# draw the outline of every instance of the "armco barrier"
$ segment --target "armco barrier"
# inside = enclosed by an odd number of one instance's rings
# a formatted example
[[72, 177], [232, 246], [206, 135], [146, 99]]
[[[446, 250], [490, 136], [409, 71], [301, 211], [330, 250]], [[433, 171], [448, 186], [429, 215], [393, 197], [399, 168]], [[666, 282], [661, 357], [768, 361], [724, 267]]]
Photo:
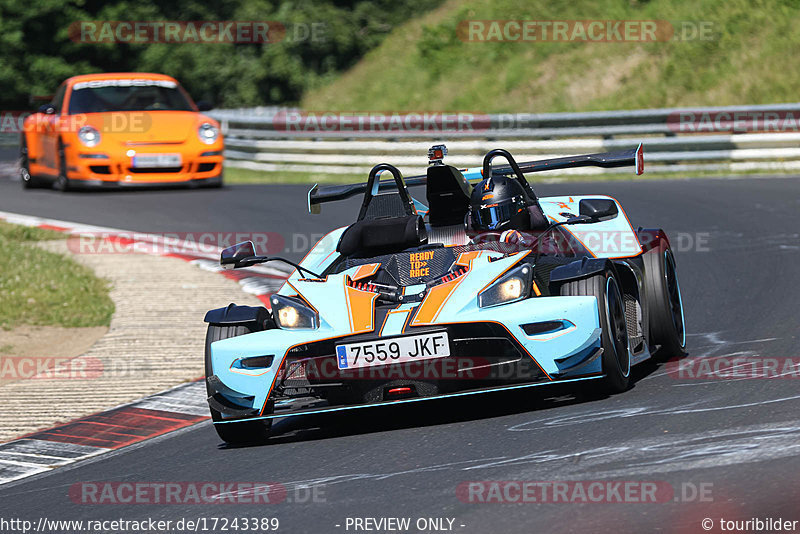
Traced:
[[[286, 125], [287, 114], [304, 112], [282, 108], [264, 108], [214, 111], [209, 114], [221, 121], [226, 138], [227, 166], [274, 172], [297, 172], [319, 174], [364, 174], [375, 164], [386, 161], [396, 164], [407, 174], [424, 172], [427, 150], [433, 143], [446, 143], [449, 150], [448, 162], [459, 167], [478, 166], [485, 151], [499, 147], [507, 148], [520, 160], [541, 159], [554, 156], [635, 148], [639, 142], [644, 142], [647, 173], [748, 172], [793, 172], [800, 169], [800, 103], [704, 108], [673, 108], [581, 113], [511, 114], [475, 115], [476, 128], [439, 131], [404, 129], [388, 131], [353, 128], [353, 117], [360, 113], [314, 115], [327, 121], [325, 128], [291, 128]], [[625, 169], [601, 169], [586, 167], [556, 172], [560, 174], [594, 174], [629, 172]], [[392, 114], [400, 123], [414, 114]]]
[[[474, 128], [439, 130], [393, 129], [389, 131], [353, 128], [353, 118], [369, 113], [317, 113], [316, 117], [326, 119], [325, 128], [292, 128], [287, 126], [287, 116], [304, 116], [302, 111], [287, 108], [269, 107], [232, 110], [214, 110], [209, 114], [220, 121], [226, 137], [226, 166], [264, 171], [311, 173], [316, 179], [327, 174], [364, 174], [375, 164], [387, 161], [398, 165], [406, 175], [425, 172], [427, 150], [432, 144], [445, 143], [449, 150], [448, 163], [461, 167], [478, 166], [486, 151], [499, 147], [508, 149], [520, 160], [542, 159], [547, 157], [635, 148], [639, 142], [644, 142], [647, 173], [696, 173], [700, 172], [749, 173], [797, 172], [800, 168], [800, 103], [704, 108], [672, 108], [576, 113], [460, 114], [472, 117]], [[576, 175], [629, 172], [629, 169], [603, 169], [584, 167], [555, 173]], [[15, 147], [19, 141], [19, 133], [1, 133], [0, 144]], [[419, 114], [384, 114], [402, 122]]]

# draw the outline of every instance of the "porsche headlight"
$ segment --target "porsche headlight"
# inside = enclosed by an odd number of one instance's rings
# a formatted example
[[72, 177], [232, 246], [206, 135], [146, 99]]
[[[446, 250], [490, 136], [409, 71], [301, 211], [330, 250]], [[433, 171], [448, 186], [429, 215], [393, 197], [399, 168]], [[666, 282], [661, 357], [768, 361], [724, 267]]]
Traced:
[[279, 295], [273, 295], [271, 299], [273, 315], [276, 324], [282, 329], [316, 329], [319, 323], [317, 313], [308, 307], [293, 299]]
[[479, 294], [478, 299], [480, 307], [489, 307], [518, 301], [524, 299], [530, 294], [532, 278], [532, 266], [525, 264], [514, 269], [507, 273]]
[[78, 137], [82, 144], [87, 147], [93, 147], [100, 143], [101, 137], [99, 131], [93, 127], [88, 125], [80, 128], [78, 132]]
[[219, 129], [210, 123], [207, 122], [200, 125], [198, 129], [198, 136], [201, 141], [206, 144], [211, 144], [215, 143], [219, 136]]

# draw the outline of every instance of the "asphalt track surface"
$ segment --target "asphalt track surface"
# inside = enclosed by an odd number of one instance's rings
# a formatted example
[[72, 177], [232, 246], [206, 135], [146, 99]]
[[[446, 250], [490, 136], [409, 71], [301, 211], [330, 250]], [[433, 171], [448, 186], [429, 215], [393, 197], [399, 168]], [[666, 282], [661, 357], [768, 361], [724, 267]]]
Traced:
[[[573, 397], [568, 389], [543, 388], [334, 415], [285, 419], [274, 426], [275, 436], [264, 446], [224, 448], [209, 422], [99, 458], [0, 488], [1, 515], [30, 519], [170, 519], [208, 517], [278, 517], [281, 532], [346, 532], [347, 517], [409, 517], [413, 520], [428, 517], [454, 517], [454, 532], [704, 532], [700, 521], [726, 519], [769, 518], [800, 519], [800, 389], [795, 379], [679, 380], [666, 373], [663, 365], [648, 362], [634, 370], [635, 382], [630, 392], [607, 398], [588, 400]], [[762, 179], [543, 184], [535, 187], [539, 194], [608, 193], [621, 201], [634, 225], [663, 227], [673, 237], [686, 312], [689, 357], [742, 356], [782, 360], [799, 356], [796, 303], [800, 300], [800, 179]], [[321, 217], [304, 214], [306, 187], [261, 185], [227, 187], [221, 191], [185, 190], [61, 194], [53, 191], [23, 191], [18, 183], [0, 179], [0, 210], [146, 232], [249, 231], [319, 233], [353, 221], [357, 201], [326, 206]], [[88, 505], [71, 502], [68, 492], [74, 483], [95, 481], [132, 482], [210, 481], [284, 483], [290, 499], [280, 504]], [[667, 482], [675, 489], [675, 501], [651, 504], [612, 503], [480, 504], [459, 501], [455, 490], [463, 481], [576, 481], [606, 480]], [[294, 488], [307, 484], [318, 486], [315, 502], [307, 502]], [[692, 495], [701, 486], [711, 493], [703, 503]]]

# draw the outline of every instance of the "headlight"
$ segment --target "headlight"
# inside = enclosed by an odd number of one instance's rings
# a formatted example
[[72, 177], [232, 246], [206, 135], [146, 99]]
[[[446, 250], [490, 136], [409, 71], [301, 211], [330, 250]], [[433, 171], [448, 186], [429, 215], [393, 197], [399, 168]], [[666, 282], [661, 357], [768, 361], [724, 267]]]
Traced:
[[279, 295], [273, 295], [271, 299], [273, 315], [276, 324], [282, 329], [316, 329], [318, 326], [318, 317], [315, 311], [293, 299]]
[[99, 144], [101, 138], [100, 134], [98, 130], [91, 126], [83, 126], [78, 132], [78, 136], [81, 143], [87, 147], [93, 147]]
[[479, 294], [478, 298], [480, 307], [489, 307], [513, 302], [521, 300], [529, 296], [531, 288], [532, 276], [532, 266], [525, 264], [514, 269], [504, 275], [490, 286]]
[[219, 135], [219, 129], [210, 123], [207, 122], [200, 125], [198, 129], [198, 136], [201, 141], [206, 144], [213, 144], [218, 139]]

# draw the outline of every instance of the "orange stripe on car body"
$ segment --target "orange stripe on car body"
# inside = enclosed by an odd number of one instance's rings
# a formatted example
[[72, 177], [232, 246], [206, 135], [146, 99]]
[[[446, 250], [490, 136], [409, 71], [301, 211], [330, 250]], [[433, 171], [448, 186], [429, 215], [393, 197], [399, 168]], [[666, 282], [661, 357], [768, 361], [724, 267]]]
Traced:
[[465, 252], [461, 253], [455, 263], [455, 265], [464, 267], [468, 267], [471, 261], [478, 257], [482, 251], [478, 250], [474, 251]]
[[345, 296], [351, 333], [354, 334], [370, 332], [374, 331], [374, 303], [378, 296], [378, 293], [353, 288], [348, 285], [348, 277], [344, 276], [344, 282]]
[[483, 251], [471, 251], [461, 253], [455, 263], [455, 265], [467, 267], [467, 272], [450, 281], [434, 286], [428, 290], [427, 294], [422, 302], [418, 307], [409, 326], [416, 326], [433, 323], [448, 300], [455, 290], [466, 277], [471, 269], [472, 261], [480, 255]]
[[441, 310], [453, 292], [460, 284], [464, 277], [464, 275], [448, 282], [432, 287], [429, 291], [424, 300], [417, 309], [417, 312], [411, 322], [411, 326], [416, 326], [433, 323]]
[[532, 280], [532, 288], [534, 292], [537, 297], [540, 297], [542, 294], [535, 280]]
[[355, 273], [351, 278], [351, 280], [356, 281], [366, 278], [375, 274], [382, 264], [378, 263], [372, 263], [359, 266]]

